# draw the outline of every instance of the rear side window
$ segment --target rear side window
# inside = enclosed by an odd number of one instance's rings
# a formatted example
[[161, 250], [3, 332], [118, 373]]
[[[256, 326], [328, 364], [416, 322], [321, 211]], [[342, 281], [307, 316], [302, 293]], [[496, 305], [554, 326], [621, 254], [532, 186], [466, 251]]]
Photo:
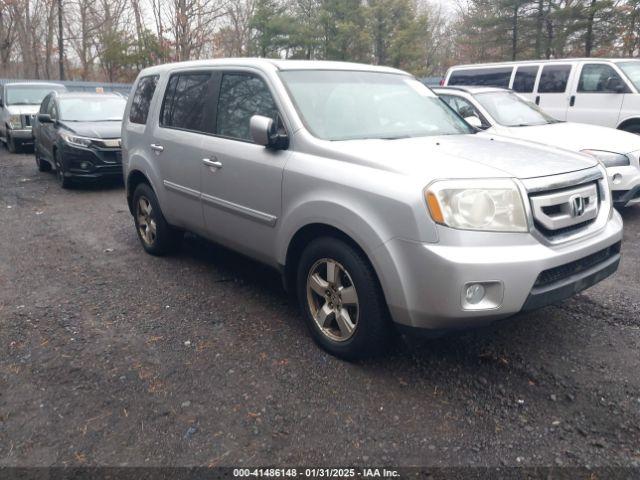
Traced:
[[157, 84], [159, 76], [155, 75], [141, 78], [138, 83], [133, 99], [129, 115], [129, 120], [131, 123], [142, 124], [146, 124], [150, 106]]
[[512, 89], [517, 92], [522, 93], [532, 93], [534, 88], [536, 78], [538, 73], [539, 67], [537, 66], [524, 66], [518, 67], [515, 75]]
[[211, 73], [205, 72], [187, 73], [173, 75], [170, 79], [165, 94], [160, 119], [160, 124], [165, 127], [176, 128], [193, 131], [206, 132], [204, 125], [207, 103], [210, 93]]
[[447, 85], [487, 86], [508, 88], [513, 68], [514, 67], [496, 67], [494, 68], [470, 69], [459, 70], [452, 72]]
[[267, 86], [261, 79], [249, 74], [223, 74], [218, 104], [216, 134], [232, 138], [252, 141], [249, 128], [250, 118], [254, 115], [260, 115], [276, 119], [277, 111], [275, 103]]
[[538, 88], [538, 93], [562, 93], [566, 91], [568, 80], [571, 70], [571, 65], [545, 65], [543, 68]]

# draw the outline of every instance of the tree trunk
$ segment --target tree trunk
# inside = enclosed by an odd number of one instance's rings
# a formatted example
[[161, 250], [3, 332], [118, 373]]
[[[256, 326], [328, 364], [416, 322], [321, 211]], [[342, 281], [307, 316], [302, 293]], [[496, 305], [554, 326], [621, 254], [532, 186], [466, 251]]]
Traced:
[[512, 54], [511, 56], [513, 61], [515, 61], [517, 57], [517, 48], [518, 26], [518, 20], [519, 0], [514, 1], [512, 24]]
[[587, 29], [585, 39], [585, 56], [590, 57], [592, 52], [593, 44], [593, 27], [595, 16], [595, 8], [596, 0], [591, 0], [588, 12], [587, 21]]

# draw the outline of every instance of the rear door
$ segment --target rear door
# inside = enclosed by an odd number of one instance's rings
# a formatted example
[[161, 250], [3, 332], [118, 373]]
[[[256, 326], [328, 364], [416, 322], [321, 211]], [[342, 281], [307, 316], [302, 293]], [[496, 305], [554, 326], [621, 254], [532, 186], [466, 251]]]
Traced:
[[576, 69], [573, 63], [551, 63], [543, 66], [538, 85], [537, 94], [535, 101], [543, 110], [558, 120], [566, 120], [570, 97], [569, 87]]
[[214, 133], [203, 140], [201, 157], [202, 199], [206, 227], [209, 237], [251, 256], [267, 261], [273, 257], [275, 241], [275, 227], [281, 214], [282, 182], [284, 166], [290, 150], [273, 150], [254, 143], [250, 134], [249, 123], [252, 115], [260, 115], [272, 118], [281, 118], [276, 96], [272, 93], [268, 81], [260, 72], [250, 69], [221, 70], [218, 85], [218, 99], [214, 124]]
[[579, 68], [578, 81], [574, 85], [568, 108], [567, 120], [572, 121], [600, 125], [615, 128], [618, 123], [625, 93], [632, 92], [621, 76], [612, 65], [604, 62], [584, 62]]
[[211, 122], [209, 118], [213, 109], [213, 71], [209, 70], [174, 71], [168, 79], [158, 118], [153, 135], [153, 142], [149, 147], [154, 153], [163, 183], [166, 201], [162, 208], [168, 218], [176, 225], [198, 232], [204, 231], [204, 223], [200, 198], [201, 178], [201, 145], [206, 128]]
[[540, 65], [532, 65], [529, 64], [525, 65], [521, 65], [517, 66], [512, 83], [511, 88], [529, 101], [534, 102], [535, 98], [534, 90], [540, 67]]

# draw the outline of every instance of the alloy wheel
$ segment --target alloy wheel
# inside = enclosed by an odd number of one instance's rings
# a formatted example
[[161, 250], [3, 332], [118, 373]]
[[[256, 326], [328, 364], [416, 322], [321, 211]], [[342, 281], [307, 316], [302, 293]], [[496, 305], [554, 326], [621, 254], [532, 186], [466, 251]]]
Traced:
[[138, 230], [143, 241], [150, 246], [154, 244], [156, 237], [156, 223], [153, 217], [153, 208], [149, 200], [144, 196], [140, 196], [138, 202], [136, 215], [138, 227]]
[[358, 297], [354, 283], [348, 271], [338, 262], [332, 259], [325, 258], [317, 261], [312, 267], [309, 272], [306, 285], [308, 306], [315, 322], [320, 331], [331, 340], [338, 342], [343, 342], [351, 338], [355, 332], [358, 323], [359, 309]]

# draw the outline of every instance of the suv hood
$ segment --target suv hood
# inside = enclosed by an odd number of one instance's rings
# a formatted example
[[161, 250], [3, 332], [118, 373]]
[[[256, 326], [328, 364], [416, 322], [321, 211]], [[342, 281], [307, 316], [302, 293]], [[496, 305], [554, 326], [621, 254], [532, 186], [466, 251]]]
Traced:
[[360, 140], [329, 142], [334, 157], [410, 175], [419, 175], [424, 178], [452, 178], [513, 177], [523, 179], [560, 174], [590, 168], [599, 163], [593, 157], [531, 142], [503, 137], [474, 134], [431, 137], [421, 137], [392, 140]]
[[513, 127], [509, 129], [511, 135], [518, 138], [552, 145], [574, 151], [579, 151], [587, 149], [596, 150], [602, 150], [617, 153], [626, 154], [640, 150], [640, 136], [628, 132], [600, 126], [569, 122], [562, 122], [553, 124], [522, 127]]
[[9, 105], [5, 107], [8, 113], [14, 115], [33, 115], [38, 113], [40, 105]]
[[117, 138], [121, 138], [121, 129], [122, 121], [88, 122], [78, 122], [62, 121], [61, 124], [67, 130], [80, 136], [105, 139]]

